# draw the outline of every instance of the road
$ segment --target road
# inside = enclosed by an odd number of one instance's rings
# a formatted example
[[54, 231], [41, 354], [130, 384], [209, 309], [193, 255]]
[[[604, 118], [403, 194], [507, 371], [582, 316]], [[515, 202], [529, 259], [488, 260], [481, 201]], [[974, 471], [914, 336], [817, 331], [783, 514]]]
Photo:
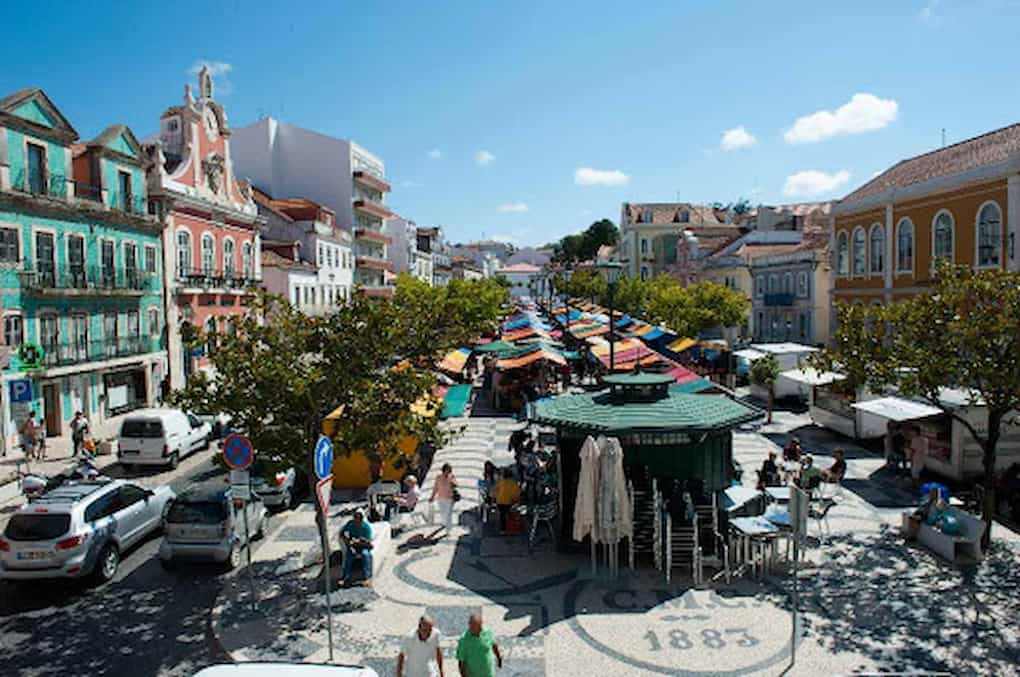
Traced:
[[[36, 585], [13, 586], [0, 584], [0, 651], [3, 675], [106, 675], [138, 677], [152, 675], [190, 675], [203, 666], [228, 660], [213, 638], [209, 615], [222, 587], [244, 581], [230, 576], [213, 565], [182, 565], [169, 572], [160, 567], [157, 556], [161, 536], [152, 536], [124, 556], [116, 578], [102, 587], [83, 582], [46, 581]], [[200, 452], [182, 461], [178, 469], [155, 474], [126, 474], [118, 465], [110, 468], [108, 475], [136, 479], [141, 484], [149, 485], [169, 482], [177, 492], [193, 482], [224, 474], [211, 462], [212, 452]], [[5, 525], [13, 507], [0, 507], [0, 528]], [[270, 519], [269, 531], [280, 528], [280, 520]]]

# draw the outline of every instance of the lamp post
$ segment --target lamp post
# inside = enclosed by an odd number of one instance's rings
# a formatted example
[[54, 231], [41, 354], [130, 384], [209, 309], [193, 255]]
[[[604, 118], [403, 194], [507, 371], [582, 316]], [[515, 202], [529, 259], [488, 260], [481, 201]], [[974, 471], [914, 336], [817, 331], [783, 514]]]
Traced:
[[612, 261], [608, 261], [597, 264], [597, 267], [606, 279], [607, 285], [609, 312], [610, 338], [610, 374], [614, 373], [615, 369], [615, 340], [614, 311], [614, 295], [617, 282], [622, 269], [622, 264]]

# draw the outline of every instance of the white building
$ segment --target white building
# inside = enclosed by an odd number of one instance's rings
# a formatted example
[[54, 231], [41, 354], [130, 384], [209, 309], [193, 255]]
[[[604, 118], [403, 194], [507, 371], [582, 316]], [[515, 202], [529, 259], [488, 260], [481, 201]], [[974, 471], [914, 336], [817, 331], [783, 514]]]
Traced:
[[543, 273], [541, 267], [526, 263], [518, 263], [502, 267], [496, 270], [496, 276], [506, 278], [511, 284], [510, 295], [517, 298], [532, 295], [531, 285], [538, 285]]
[[[302, 271], [299, 284], [302, 288], [300, 300], [303, 308], [327, 308], [349, 299], [353, 292], [355, 263], [351, 234], [338, 226], [335, 215], [331, 209], [305, 198], [274, 199], [257, 188], [253, 193], [261, 215], [266, 219], [265, 238], [278, 244], [290, 245], [297, 242], [298, 247], [292, 258], [287, 251], [278, 251], [282, 256], [310, 265], [315, 277], [309, 282]], [[279, 277], [273, 285], [266, 281], [267, 290], [296, 301], [290, 292], [291, 284], [280, 286]], [[305, 300], [304, 286], [310, 286], [309, 299]]]
[[433, 265], [432, 242], [436, 229], [432, 228], [420, 228], [412, 221], [396, 216], [386, 220], [383, 232], [391, 241], [387, 248], [387, 259], [392, 265], [392, 273], [407, 273], [433, 286]]
[[291, 242], [268, 240], [263, 240], [262, 255], [263, 284], [267, 291], [285, 298], [294, 306], [311, 314], [325, 311], [325, 307], [316, 303], [316, 297], [318, 285], [318, 276], [315, 266], [300, 259], [301, 243], [296, 241]]
[[254, 185], [272, 195], [301, 195], [334, 211], [338, 227], [352, 233], [355, 259], [354, 283], [366, 293], [375, 295], [392, 293], [392, 287], [386, 284], [386, 273], [393, 270], [386, 253], [391, 239], [383, 232], [385, 220], [394, 216], [385, 205], [385, 196], [391, 189], [385, 178], [385, 169], [382, 160], [352, 141], [334, 138], [267, 117], [252, 125], [234, 130], [232, 142], [236, 170], [240, 176], [250, 178]]
[[446, 240], [441, 227], [435, 227], [431, 229], [432, 233], [432, 240], [433, 286], [447, 286], [452, 278], [453, 280], [452, 255], [451, 247]]

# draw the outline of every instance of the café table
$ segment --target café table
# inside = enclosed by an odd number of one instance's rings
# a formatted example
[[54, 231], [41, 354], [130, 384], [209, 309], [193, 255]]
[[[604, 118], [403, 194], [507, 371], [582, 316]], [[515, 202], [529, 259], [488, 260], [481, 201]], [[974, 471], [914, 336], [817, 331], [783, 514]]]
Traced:
[[749, 570], [752, 576], [769, 573], [771, 566], [771, 561], [774, 557], [775, 539], [780, 535], [780, 529], [762, 515], [754, 517], [734, 517], [729, 520], [731, 532], [737, 544], [736, 552], [741, 564], [735, 573], [741, 575]]

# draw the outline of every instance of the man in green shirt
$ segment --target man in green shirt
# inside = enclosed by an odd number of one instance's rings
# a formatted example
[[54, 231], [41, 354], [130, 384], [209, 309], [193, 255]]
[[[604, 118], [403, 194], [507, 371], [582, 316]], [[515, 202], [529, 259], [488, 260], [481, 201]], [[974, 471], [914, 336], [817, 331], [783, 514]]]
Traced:
[[372, 540], [373, 534], [371, 526], [364, 518], [362, 511], [356, 510], [353, 515], [353, 519], [346, 524], [341, 530], [341, 540], [347, 548], [347, 553], [343, 562], [343, 581], [350, 584], [355, 556], [360, 555], [362, 564], [363, 578], [363, 585], [370, 587], [373, 568], [372, 564]]
[[502, 668], [502, 658], [498, 647], [491, 631], [483, 628], [481, 614], [471, 614], [469, 621], [469, 626], [458, 642], [456, 655], [459, 665], [459, 670], [462, 677], [493, 677], [495, 673], [495, 667]]

